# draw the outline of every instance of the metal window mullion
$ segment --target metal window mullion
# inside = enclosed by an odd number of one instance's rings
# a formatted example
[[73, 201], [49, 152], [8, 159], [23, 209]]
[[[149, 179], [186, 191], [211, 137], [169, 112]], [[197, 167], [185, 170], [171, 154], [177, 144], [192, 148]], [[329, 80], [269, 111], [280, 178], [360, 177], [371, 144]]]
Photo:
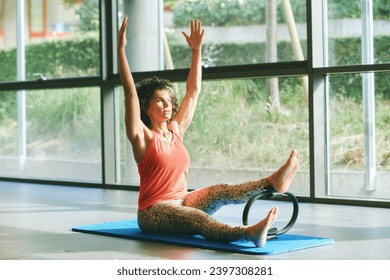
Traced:
[[[376, 151], [375, 134], [375, 89], [374, 72], [362, 73], [363, 114], [364, 132], [364, 151], [365, 173], [365, 187], [366, 191], [375, 191], [376, 166], [376, 156], [375, 149]], [[362, 6], [362, 64], [374, 64], [373, 30], [373, 5], [372, 0], [362, 0], [361, 4]]]
[[102, 152], [102, 184], [116, 184], [118, 179], [119, 166], [118, 162], [119, 158], [117, 145], [118, 133], [115, 117], [115, 113], [117, 107], [113, 84], [109, 82], [113, 75], [114, 62], [114, 49], [113, 45], [114, 39], [114, 33], [116, 29], [116, 1], [102, 0], [100, 4], [100, 70], [101, 80], [100, 84], [101, 96], [101, 130]]
[[[26, 77], [25, 45], [25, 5], [24, 0], [17, 0], [17, 23], [16, 21], [17, 28], [17, 81], [25, 81]], [[18, 139], [19, 161], [19, 167], [21, 171], [24, 171], [25, 169], [27, 154], [27, 147], [26, 122], [27, 124], [26, 115], [26, 91], [23, 89], [17, 91], [18, 120]]]
[[309, 84], [309, 115], [310, 137], [310, 198], [314, 201], [319, 197], [325, 197], [329, 186], [328, 157], [328, 145], [327, 128], [328, 122], [327, 117], [327, 82], [326, 75], [319, 74], [315, 72], [315, 68], [323, 68], [327, 63], [327, 33], [326, 10], [326, 0], [320, 1], [313, 1], [307, 0], [308, 38], [308, 62]]

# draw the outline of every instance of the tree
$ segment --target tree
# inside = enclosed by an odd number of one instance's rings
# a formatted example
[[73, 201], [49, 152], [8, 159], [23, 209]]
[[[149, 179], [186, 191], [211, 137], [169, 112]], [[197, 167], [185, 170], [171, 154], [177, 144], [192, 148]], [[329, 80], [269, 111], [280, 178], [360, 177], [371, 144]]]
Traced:
[[[277, 40], [276, 36], [277, 18], [277, 0], [268, 0], [267, 15], [266, 21], [267, 23], [267, 39], [266, 58], [266, 62], [277, 62]], [[268, 78], [267, 83], [270, 96], [269, 98], [272, 108], [275, 108], [278, 112], [280, 109], [279, 88], [278, 85], [278, 78]]]

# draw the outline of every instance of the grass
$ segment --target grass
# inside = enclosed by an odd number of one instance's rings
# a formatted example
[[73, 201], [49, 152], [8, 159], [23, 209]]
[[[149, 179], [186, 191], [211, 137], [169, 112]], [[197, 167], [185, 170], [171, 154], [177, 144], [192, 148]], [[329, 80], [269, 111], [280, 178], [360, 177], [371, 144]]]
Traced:
[[[364, 137], [363, 114], [363, 107], [361, 101], [349, 99], [336, 94], [331, 97], [330, 106], [330, 116], [331, 168], [334, 170], [364, 170]], [[377, 170], [382, 171], [390, 171], [390, 163], [389, 159], [390, 151], [390, 133], [389, 129], [390, 121], [390, 101], [377, 98], [375, 106], [376, 113], [375, 118], [376, 154]]]
[[303, 101], [302, 91], [288, 92], [288, 87], [281, 88], [280, 92], [282, 103], [282, 113], [276, 110], [271, 106], [264, 87], [264, 80], [240, 80], [209, 82], [203, 83], [202, 91], [195, 117], [185, 138], [185, 142], [191, 156], [193, 166], [227, 169], [233, 168], [258, 169], [275, 168], [284, 162], [288, 156], [292, 148], [299, 150], [302, 156], [302, 168], [308, 168], [309, 147], [308, 111]]
[[[78, 89], [54, 90], [40, 90], [27, 92], [26, 112], [27, 116], [26, 132], [27, 136], [27, 154], [31, 157], [86, 160], [101, 161], [100, 112], [100, 101], [98, 88], [80, 88]], [[16, 100], [8, 99], [10, 100], [4, 107], [3, 116], [0, 128], [0, 156], [18, 156], [18, 121], [16, 115], [13, 111], [17, 110], [16, 94], [14, 94]]]

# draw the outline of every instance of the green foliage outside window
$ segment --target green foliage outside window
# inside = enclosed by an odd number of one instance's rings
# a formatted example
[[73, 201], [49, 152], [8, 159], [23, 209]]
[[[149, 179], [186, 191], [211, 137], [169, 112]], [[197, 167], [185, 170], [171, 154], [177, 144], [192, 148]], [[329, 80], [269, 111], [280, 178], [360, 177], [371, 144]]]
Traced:
[[[217, 159], [228, 163], [230, 159], [239, 157], [243, 160], [233, 164], [243, 167], [272, 162], [276, 165], [280, 163], [275, 153], [283, 160], [286, 147], [300, 146], [307, 150], [308, 133], [307, 106], [303, 98], [300, 78], [279, 79], [281, 103], [288, 115], [281, 113], [269, 106], [267, 87], [264, 79], [248, 79], [241, 81], [229, 81], [205, 83], [202, 89], [202, 95], [194, 122], [187, 138], [189, 150], [193, 150], [193, 162], [203, 166], [214, 163]], [[29, 61], [27, 71], [30, 75], [33, 72], [30, 67], [38, 67], [41, 72], [49, 71], [52, 77], [61, 77], [64, 72], [83, 75], [98, 75], [98, 39], [92, 37], [84, 41], [77, 40], [45, 42], [40, 45], [28, 46], [26, 56]], [[82, 100], [74, 99], [74, 94], [51, 94], [49, 92], [34, 100], [29, 99], [30, 109], [35, 121], [30, 128], [38, 135], [42, 133], [56, 137], [69, 129], [82, 132], [77, 134], [85, 140], [87, 130], [81, 130], [74, 126], [88, 120], [90, 111], [81, 111], [74, 103], [91, 104], [97, 96], [86, 93], [82, 95]], [[357, 75], [346, 76], [341, 75], [332, 77], [331, 89], [334, 94], [332, 104], [347, 104], [350, 109], [332, 112], [334, 133], [344, 140], [343, 135], [360, 135], [362, 113], [359, 107], [361, 103], [361, 77]], [[376, 74], [375, 78], [377, 109], [377, 137], [381, 148], [378, 152], [379, 169], [388, 170], [390, 164], [388, 153], [389, 133], [387, 128], [389, 124], [390, 75], [386, 74], [380, 75]], [[263, 47], [250, 44], [237, 45], [231, 44], [217, 46], [224, 49], [219, 53], [216, 62], [221, 64], [253, 62], [254, 56], [259, 64], [264, 62]], [[360, 60], [360, 43], [357, 38], [332, 40], [331, 44], [338, 50], [334, 59], [336, 64], [345, 62], [358, 64]], [[16, 119], [16, 101], [15, 94], [1, 92], [0, 97], [0, 120], [11, 128]], [[340, 145], [340, 153], [334, 161], [337, 165], [353, 167], [353, 163], [360, 164], [363, 159], [361, 155], [362, 151], [356, 151], [356, 146], [348, 148], [344, 145]], [[16, 75], [14, 65], [15, 50], [2, 50], [0, 57], [5, 57], [3, 70], [0, 74], [3, 80]], [[171, 51], [176, 67], [183, 68], [188, 67], [189, 62], [185, 46], [173, 45]], [[390, 61], [385, 47], [390, 45], [390, 37], [380, 37], [375, 39], [377, 61]], [[281, 41], [278, 46], [281, 58], [285, 59], [292, 55], [290, 43]], [[232, 122], [217, 126], [212, 120], [227, 118], [226, 111], [233, 112]], [[208, 149], [200, 151], [201, 143], [208, 143], [216, 150], [218, 155], [211, 157]], [[308, 151], [304, 151], [302, 158], [302, 168], [308, 168]], [[67, 120], [60, 128], [57, 120], [60, 115]], [[242, 121], [238, 121], [241, 115], [253, 112]], [[226, 131], [231, 131], [231, 139], [225, 139]], [[12, 136], [2, 138], [13, 143]], [[261, 142], [265, 134], [270, 141]], [[294, 135], [294, 137], [287, 137], [277, 138], [281, 135]], [[66, 112], [60, 113], [65, 108], [64, 104], [68, 104]], [[50, 103], [53, 107], [51, 111], [47, 109]], [[274, 152], [270, 153], [270, 142]], [[247, 133], [241, 133], [245, 127]], [[219, 100], [224, 95], [223, 102]], [[232, 58], [241, 60], [231, 61]], [[3, 143], [3, 147], [10, 147]]]
[[[265, 24], [266, 20], [266, 9], [268, 0], [174, 0], [168, 1], [170, 6], [175, 10], [174, 19], [175, 26], [180, 27], [187, 26], [189, 21], [194, 18], [202, 18], [203, 25], [216, 26], [227, 26], [244, 25]], [[361, 1], [328, 0], [328, 16], [330, 19], [351, 18], [361, 18]], [[373, 12], [375, 20], [389, 20], [390, 0], [373, 0]], [[291, 6], [294, 16], [296, 22], [306, 22], [306, 0], [290, 0]], [[281, 1], [277, 1], [278, 5], [278, 10], [277, 14], [279, 23], [285, 23]]]
[[[302, 98], [302, 91], [299, 78], [279, 79], [282, 105], [289, 114], [282, 114], [269, 106], [266, 82], [262, 79], [248, 79], [241, 82], [229, 81], [205, 83], [198, 110], [187, 140], [194, 160], [205, 166], [214, 160], [229, 161], [229, 159], [241, 157], [242, 161], [238, 165], [242, 167], [253, 166], [254, 162], [261, 164], [277, 161], [276, 165], [280, 164], [277, 155], [284, 160], [286, 147], [300, 145], [307, 150], [308, 133], [307, 106]], [[90, 36], [85, 32], [83, 37], [42, 43], [26, 46], [27, 74], [29, 80], [35, 72], [48, 73], [51, 78], [99, 75], [99, 42], [97, 36]], [[95, 138], [87, 135], [88, 130], [75, 127], [86, 123], [91, 110], [82, 110], [77, 104], [96, 104], [96, 96], [86, 93], [78, 97], [71, 88], [68, 94], [37, 93], [35, 99], [29, 101], [29, 111], [36, 122], [30, 125], [31, 130], [38, 135], [43, 132], [55, 138], [70, 129], [78, 132], [81, 140]], [[345, 76], [333, 76], [331, 85], [334, 95], [333, 104], [348, 104], [349, 111], [335, 111], [332, 120], [336, 124], [335, 131], [337, 135], [357, 135], [361, 129], [361, 113], [359, 109], [361, 101], [361, 77], [357, 75], [349, 75], [347, 81]], [[382, 148], [377, 152], [382, 169], [388, 170], [390, 163], [388, 152], [389, 135], [388, 131], [390, 104], [390, 74], [375, 75], [377, 110], [377, 134]], [[245, 44], [231, 44], [209, 45], [205, 44], [205, 48], [215, 48], [219, 50], [213, 58], [216, 66], [263, 63], [265, 58], [265, 45], [249, 43]], [[331, 39], [329, 45], [337, 51], [332, 53], [332, 65], [361, 64], [360, 38]], [[253, 17], [238, 17], [225, 12], [225, 7], [233, 7], [241, 3], [255, 3], [251, 0], [224, 1], [224, 9], [216, 9], [210, 15], [210, 21], [222, 25], [249, 24], [246, 20], [251, 18], [259, 22], [263, 21], [259, 5], [259, 13]], [[0, 92], [0, 121], [10, 127], [14, 126], [17, 114], [15, 93]], [[16, 49], [5, 49], [0, 51], [0, 59], [2, 66], [0, 73], [0, 81], [16, 81]], [[170, 48], [175, 68], [187, 68], [190, 63], [188, 53], [183, 46], [171, 43]], [[390, 62], [388, 51], [390, 37], [375, 37], [375, 63]], [[188, 25], [186, 10], [190, 1], [178, 1], [175, 5], [175, 23], [181, 25], [179, 18]], [[335, 159], [336, 164], [352, 166], [356, 157], [354, 148], [342, 151], [342, 155]], [[289, 61], [293, 56], [290, 42], [278, 42], [279, 61]], [[94, 21], [96, 9], [88, 16], [81, 17], [87, 30], [97, 30]], [[352, 13], [356, 8], [343, 12], [341, 7], [350, 1], [333, 1], [333, 5], [340, 5], [340, 15], [360, 17], [357, 13]], [[206, 14], [213, 6], [205, 8], [204, 1], [192, 1], [192, 12], [202, 8]], [[208, 143], [219, 150], [211, 157], [208, 149], [199, 150], [202, 146], [196, 143]], [[3, 125], [0, 134], [5, 135], [2, 140], [15, 144], [15, 136], [6, 136]], [[218, 126], [213, 119], [233, 119], [223, 126]], [[302, 157], [302, 168], [308, 168], [308, 153]], [[376, 2], [376, 9], [383, 8], [389, 0]], [[64, 117], [63, 126], [58, 126], [58, 116]], [[240, 121], [240, 116], [249, 111], [253, 113]], [[216, 6], [221, 7], [221, 1], [207, 1]], [[231, 139], [225, 139], [227, 128], [231, 133]], [[291, 1], [294, 9], [298, 9], [294, 3], [301, 3], [306, 1]], [[279, 135], [295, 135], [291, 137], [278, 138]], [[264, 139], [264, 134], [269, 140], [262, 142], [258, 139]], [[264, 1], [254, 1], [262, 6]], [[6, 147], [7, 143], [0, 142], [2, 147]], [[213, 112], [220, 112], [212, 117], [210, 117]], [[242, 133], [243, 128], [247, 128], [246, 133]], [[306, 42], [302, 41], [304, 51]], [[84, 1], [91, 4], [96, 1]], [[224, 95], [224, 102], [219, 100]], [[46, 106], [52, 106], [49, 111]], [[272, 143], [272, 148], [266, 145]], [[350, 124], [347, 128], [345, 122]]]

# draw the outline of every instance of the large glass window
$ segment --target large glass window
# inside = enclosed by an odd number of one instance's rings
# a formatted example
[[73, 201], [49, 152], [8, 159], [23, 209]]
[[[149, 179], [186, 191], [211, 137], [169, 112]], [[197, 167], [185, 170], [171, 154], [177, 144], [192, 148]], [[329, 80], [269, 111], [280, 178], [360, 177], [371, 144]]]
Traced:
[[5, 177], [31, 178], [40, 179], [75, 181], [102, 182], [101, 151], [100, 101], [98, 88], [68, 88], [57, 90], [37, 90], [1, 93], [2, 101], [0, 105], [0, 139], [1, 143], [0, 152], [0, 176]]
[[328, 32], [329, 54], [329, 66], [348, 65], [386, 63], [390, 62], [390, 56], [388, 50], [390, 46], [390, 20], [389, 16], [390, 12], [390, 8], [388, 1], [376, 0], [361, 0], [349, 1], [327, 0], [328, 10]]
[[[389, 181], [388, 96], [389, 33], [389, 5], [380, 0], [339, 1], [335, 0], [310, 1], [310, 16], [306, 21], [306, 0], [106, 0], [0, 0], [0, 177], [25, 178], [139, 186], [138, 173], [124, 129], [123, 94], [116, 67], [116, 29], [109, 27], [120, 25], [124, 14], [129, 14], [127, 56], [136, 81], [150, 74], [173, 80], [180, 100], [183, 95], [191, 54], [181, 31], [189, 31], [189, 20], [199, 19], [206, 31], [203, 52], [204, 79], [196, 115], [185, 137], [185, 143], [191, 155], [190, 189], [220, 182], [232, 183], [267, 176], [283, 163], [293, 147], [300, 152], [301, 169], [290, 190], [314, 200], [319, 197], [365, 200], [390, 200], [390, 195], [385, 187]], [[97, 76], [91, 79], [82, 79], [88, 76]], [[101, 23], [101, 19], [114, 20]], [[105, 8], [100, 13], [99, 5]]]
[[[328, 194], [333, 196], [356, 197], [390, 199], [390, 193], [387, 187], [390, 181], [390, 135], [389, 126], [390, 122], [389, 81], [390, 77], [389, 73], [364, 73], [356, 74], [331, 75], [329, 79], [330, 87], [329, 99], [330, 163], [330, 181]], [[366, 86], [367, 80], [370, 76], [375, 82], [371, 88]]]
[[[18, 1], [10, 0], [0, 0], [0, 58], [2, 69], [0, 73], [0, 82], [20, 80], [48, 79], [99, 75], [99, 17], [98, 0], [87, 0], [81, 1], [69, 0], [63, 1], [29, 0], [20, 8]], [[18, 16], [22, 12], [24, 16]]]

